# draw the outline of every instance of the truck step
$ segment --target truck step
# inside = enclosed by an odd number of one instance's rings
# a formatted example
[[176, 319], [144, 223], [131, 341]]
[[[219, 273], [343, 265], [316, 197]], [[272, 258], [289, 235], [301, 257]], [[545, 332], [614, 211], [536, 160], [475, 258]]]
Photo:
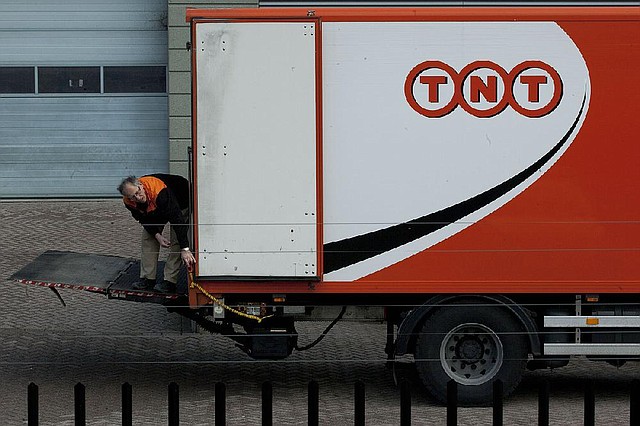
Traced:
[[620, 328], [640, 327], [640, 316], [616, 316], [601, 315], [597, 316], [544, 316], [544, 327], [587, 327], [592, 328], [603, 327]]
[[640, 356], [640, 344], [636, 343], [629, 343], [625, 344], [617, 343], [613, 344], [605, 343], [544, 343], [544, 355], [581, 355], [626, 356]]

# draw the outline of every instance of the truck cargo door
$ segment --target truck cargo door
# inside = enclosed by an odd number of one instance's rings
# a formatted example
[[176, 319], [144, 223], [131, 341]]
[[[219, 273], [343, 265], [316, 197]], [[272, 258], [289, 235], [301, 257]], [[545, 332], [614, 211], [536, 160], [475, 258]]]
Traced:
[[319, 80], [316, 64], [317, 21], [240, 21], [195, 22], [193, 39], [195, 116], [194, 131], [194, 221], [195, 247], [198, 252], [197, 274], [202, 277], [219, 278], [270, 278], [312, 279], [318, 276], [319, 241], [317, 183], [319, 166], [318, 147], [317, 85]]

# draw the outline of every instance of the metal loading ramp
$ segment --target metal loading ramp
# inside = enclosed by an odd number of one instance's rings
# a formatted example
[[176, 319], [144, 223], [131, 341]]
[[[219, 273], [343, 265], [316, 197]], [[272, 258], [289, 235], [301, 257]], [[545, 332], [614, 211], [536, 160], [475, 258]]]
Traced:
[[[57, 289], [71, 289], [80, 290], [103, 294], [110, 298], [140, 302], [161, 303], [186, 298], [187, 288], [186, 268], [182, 267], [178, 279], [176, 294], [168, 294], [136, 290], [132, 289], [133, 283], [139, 279], [140, 263], [135, 259], [105, 255], [49, 250], [41, 254], [34, 260], [12, 275], [11, 279], [23, 284], [52, 288], [57, 294]], [[162, 280], [162, 273], [165, 262], [159, 262], [157, 280]]]

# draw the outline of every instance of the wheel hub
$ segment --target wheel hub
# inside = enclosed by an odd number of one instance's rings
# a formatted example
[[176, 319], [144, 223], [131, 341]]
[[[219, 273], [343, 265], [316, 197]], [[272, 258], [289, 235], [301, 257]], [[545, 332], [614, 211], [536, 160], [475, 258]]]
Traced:
[[500, 369], [503, 361], [503, 348], [499, 337], [494, 331], [482, 324], [468, 323], [457, 326], [448, 333], [443, 340], [440, 351], [440, 358], [443, 369], [456, 382], [466, 385], [480, 385], [492, 379]]
[[460, 340], [456, 346], [456, 356], [460, 359], [466, 360], [472, 363], [476, 362], [480, 360], [484, 351], [484, 346], [478, 338], [474, 336], [466, 336]]

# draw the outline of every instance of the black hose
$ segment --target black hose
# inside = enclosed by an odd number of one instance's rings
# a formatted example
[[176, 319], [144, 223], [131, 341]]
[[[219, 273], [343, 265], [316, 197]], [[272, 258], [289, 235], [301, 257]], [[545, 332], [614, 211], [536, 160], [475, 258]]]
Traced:
[[320, 342], [335, 325], [339, 321], [341, 320], [345, 313], [347, 308], [346, 306], [343, 306], [341, 311], [339, 314], [314, 342], [300, 348], [296, 343], [295, 349], [298, 351], [302, 351], [307, 350], [313, 347]]

